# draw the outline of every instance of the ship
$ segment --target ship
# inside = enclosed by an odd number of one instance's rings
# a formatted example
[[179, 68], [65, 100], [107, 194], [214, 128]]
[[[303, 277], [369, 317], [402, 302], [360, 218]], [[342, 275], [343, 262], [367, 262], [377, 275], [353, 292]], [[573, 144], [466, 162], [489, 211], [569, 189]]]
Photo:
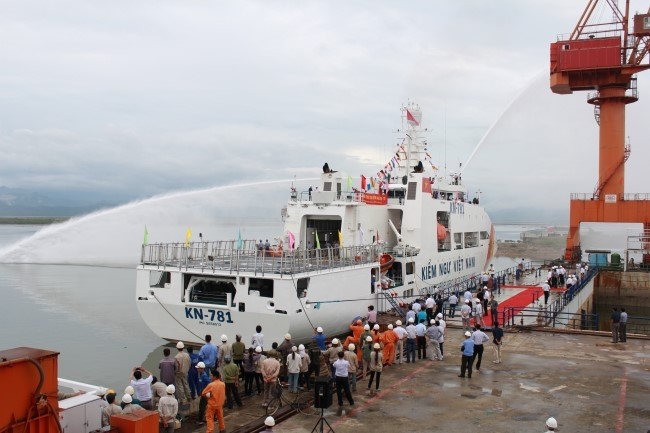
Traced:
[[240, 239], [205, 242], [156, 243], [143, 245], [137, 272], [135, 296], [138, 310], [147, 326], [162, 339], [200, 344], [209, 333], [216, 341], [225, 334], [231, 342], [239, 334], [247, 344], [259, 324], [264, 335], [265, 346], [282, 341], [288, 333], [296, 343], [311, 340], [315, 328], [322, 327], [329, 336], [346, 333], [352, 320], [365, 316], [371, 306], [378, 312], [392, 311], [401, 316], [414, 299], [436, 293], [444, 297], [450, 292], [473, 287], [496, 248], [494, 227], [478, 196], [471, 199], [458, 171], [446, 173], [436, 167], [427, 145], [427, 130], [422, 127], [422, 111], [416, 103], [401, 106], [401, 126], [395, 152], [385, 166], [371, 176], [360, 175], [358, 188], [353, 186], [353, 178], [324, 164], [319, 183], [303, 192], [291, 185], [286, 205], [281, 211], [283, 231], [273, 246], [254, 239]]

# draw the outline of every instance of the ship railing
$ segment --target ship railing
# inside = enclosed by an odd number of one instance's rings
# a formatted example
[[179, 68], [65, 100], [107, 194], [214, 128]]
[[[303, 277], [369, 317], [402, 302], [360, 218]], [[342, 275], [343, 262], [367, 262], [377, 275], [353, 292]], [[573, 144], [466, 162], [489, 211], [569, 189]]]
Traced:
[[[625, 193], [617, 195], [617, 201], [641, 201], [650, 200], [650, 193]], [[589, 201], [596, 200], [593, 193], [570, 193], [570, 200], [579, 201]]]
[[320, 272], [343, 267], [365, 265], [378, 262], [380, 246], [372, 245], [345, 247], [330, 247], [308, 250], [300, 249], [289, 251], [277, 248], [265, 249], [258, 249], [255, 240], [238, 241], [217, 241], [205, 242], [149, 244], [142, 246], [141, 265], [155, 266], [159, 268], [171, 268], [200, 270], [202, 272], [227, 272], [231, 274], [242, 272], [252, 272], [256, 274], [292, 274], [308, 272]]

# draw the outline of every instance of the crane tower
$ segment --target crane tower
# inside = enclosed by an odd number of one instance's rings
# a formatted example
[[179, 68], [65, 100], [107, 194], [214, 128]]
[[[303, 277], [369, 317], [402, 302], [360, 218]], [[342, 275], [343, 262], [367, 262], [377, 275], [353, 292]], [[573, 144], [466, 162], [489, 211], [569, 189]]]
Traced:
[[[650, 7], [645, 14], [635, 14], [630, 27], [629, 0], [625, 1], [624, 10], [620, 9], [615, 0], [589, 0], [588, 4], [570, 36], [560, 38], [550, 46], [550, 88], [554, 93], [569, 94], [575, 91], [588, 91], [587, 101], [594, 106], [594, 114], [599, 126], [599, 178], [592, 194], [572, 194], [570, 206], [570, 224], [565, 253], [565, 260], [580, 260], [580, 247], [579, 230], [581, 222], [627, 222], [644, 223], [644, 229], [650, 229], [650, 195], [625, 195], [624, 176], [624, 166], [630, 154], [629, 144], [625, 144], [625, 106], [638, 100], [636, 73], [650, 68], [650, 63], [647, 59], [650, 48]], [[612, 21], [596, 22], [595, 16], [602, 13], [604, 8], [611, 10]]]

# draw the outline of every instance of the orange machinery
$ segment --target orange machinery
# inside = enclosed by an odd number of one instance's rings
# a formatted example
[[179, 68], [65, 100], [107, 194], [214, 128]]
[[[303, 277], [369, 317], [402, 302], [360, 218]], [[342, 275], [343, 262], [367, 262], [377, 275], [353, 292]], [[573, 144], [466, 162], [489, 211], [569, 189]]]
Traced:
[[0, 431], [11, 433], [52, 433], [60, 431], [58, 419], [58, 402], [57, 398], [58, 386], [58, 352], [22, 347], [0, 351], [0, 381], [4, 391], [0, 393]]
[[[590, 0], [578, 23], [568, 38], [561, 38], [550, 46], [550, 87], [554, 93], [569, 94], [575, 91], [589, 90], [588, 102], [594, 106], [596, 120], [600, 126], [599, 143], [599, 178], [593, 194], [572, 194], [570, 208], [570, 224], [564, 259], [574, 261], [580, 260], [579, 226], [581, 222], [643, 222], [646, 229], [650, 229], [650, 194], [625, 194], [624, 181], [624, 165], [630, 154], [630, 148], [625, 143], [625, 106], [638, 100], [635, 74], [649, 68], [650, 64], [645, 60], [650, 49], [650, 7], [646, 14], [634, 15], [633, 30], [629, 25], [629, 0], [625, 1], [625, 7], [622, 12], [615, 2], [608, 1]], [[604, 9], [611, 9], [613, 16], [612, 22], [598, 23], [593, 22], [593, 16], [602, 16]]]

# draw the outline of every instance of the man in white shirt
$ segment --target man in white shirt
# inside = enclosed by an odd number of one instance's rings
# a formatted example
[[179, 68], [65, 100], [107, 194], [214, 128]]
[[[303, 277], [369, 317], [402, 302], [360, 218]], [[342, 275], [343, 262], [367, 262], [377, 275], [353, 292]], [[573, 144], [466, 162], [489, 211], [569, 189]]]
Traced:
[[466, 299], [464, 304], [461, 308], [461, 315], [462, 325], [464, 330], [469, 331], [470, 329], [470, 319], [472, 310], [470, 306], [470, 301]]
[[338, 352], [338, 360], [333, 363], [333, 367], [335, 370], [336, 389], [339, 407], [343, 405], [343, 390], [350, 405], [350, 406], [354, 406], [354, 401], [350, 392], [349, 377], [348, 379], [350, 363], [344, 359], [344, 352], [340, 352]]
[[433, 309], [435, 305], [435, 302], [433, 298], [433, 295], [430, 294], [426, 300], [425, 302], [425, 306], [427, 315], [427, 322], [429, 322], [433, 317]]
[[449, 307], [449, 315], [450, 319], [455, 317], [455, 312], [458, 302], [458, 297], [453, 292], [449, 298], [448, 297]]
[[546, 306], [548, 305], [548, 301], [550, 294], [550, 286], [548, 283], [548, 281], [546, 281], [542, 283], [542, 287], [544, 296], [544, 305]]
[[415, 362], [416, 335], [416, 328], [414, 324], [414, 318], [408, 318], [408, 324], [405, 330], [407, 334], [406, 339], [406, 352], [407, 358], [406, 363]]
[[[129, 382], [134, 389], [136, 398], [140, 401], [140, 406], [148, 410], [153, 410], [153, 406], [151, 386], [153, 379], [152, 374], [142, 366], [132, 369], [132, 375], [133, 379]], [[142, 372], [146, 373], [149, 376], [146, 378], [142, 378]]]
[[481, 326], [477, 324], [475, 327], [475, 331], [473, 332], [471, 337], [474, 342], [474, 346], [473, 363], [478, 357], [478, 360], [475, 365], [475, 369], [478, 374], [481, 364], [484, 347], [484, 343], [489, 341], [488, 336], [481, 330]]

